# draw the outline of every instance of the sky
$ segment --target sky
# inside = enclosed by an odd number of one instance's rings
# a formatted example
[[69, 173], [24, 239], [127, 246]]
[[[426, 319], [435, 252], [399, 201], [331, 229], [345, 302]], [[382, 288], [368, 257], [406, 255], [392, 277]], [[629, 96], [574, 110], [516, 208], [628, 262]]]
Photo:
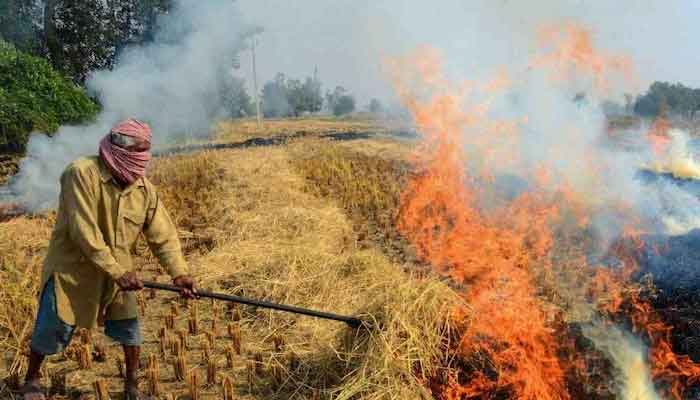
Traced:
[[[539, 25], [568, 21], [581, 23], [593, 31], [597, 45], [612, 54], [628, 56], [632, 60], [639, 89], [643, 90], [654, 80], [677, 81], [700, 88], [700, 1], [690, 0], [653, 1], [649, 0], [610, 1], [552, 0], [435, 0], [431, 1], [395, 0], [237, 0], [240, 11], [247, 22], [261, 25], [265, 30], [259, 37], [257, 52], [258, 78], [260, 82], [268, 81], [279, 71], [297, 79], [312, 75], [316, 67], [326, 90], [340, 84], [356, 95], [361, 106], [374, 97], [390, 101], [391, 91], [381, 67], [383, 58], [403, 54], [420, 45], [430, 45], [443, 52], [447, 68], [455, 77], [468, 79], [486, 77], [499, 67], [517, 65], [534, 52], [536, 30]], [[237, 72], [252, 82], [250, 51], [242, 55], [241, 69]]]

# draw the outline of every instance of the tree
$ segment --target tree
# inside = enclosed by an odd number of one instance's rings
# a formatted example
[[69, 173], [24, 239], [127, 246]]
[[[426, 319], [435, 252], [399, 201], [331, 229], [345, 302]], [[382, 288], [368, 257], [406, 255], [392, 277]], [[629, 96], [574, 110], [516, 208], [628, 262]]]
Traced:
[[253, 115], [255, 112], [255, 107], [250, 95], [247, 92], [244, 80], [231, 75], [223, 84], [222, 88], [221, 97], [222, 102], [229, 116], [233, 118], [238, 118]]
[[375, 113], [379, 113], [383, 112], [384, 108], [382, 104], [378, 99], [374, 98], [370, 101], [368, 108], [370, 112]]
[[353, 96], [347, 93], [346, 89], [341, 86], [337, 86], [333, 92], [327, 92], [326, 97], [327, 108], [336, 116], [344, 115], [353, 112], [355, 109], [355, 100]]
[[308, 76], [303, 84], [298, 80], [291, 80], [287, 82], [287, 100], [292, 112], [294, 116], [298, 116], [305, 112], [312, 113], [320, 111], [323, 103], [323, 98], [321, 94], [321, 86], [320, 82]]
[[22, 152], [25, 148], [29, 133], [35, 130], [50, 133], [55, 132], [61, 124], [82, 122], [95, 116], [99, 108], [82, 90], [53, 69], [46, 60], [19, 51], [7, 43], [0, 41], [0, 151]]
[[263, 113], [265, 117], [271, 117], [273, 118], [289, 116], [291, 108], [287, 99], [287, 87], [286, 78], [283, 73], [278, 73], [273, 81], [266, 82], [262, 90], [262, 97]]
[[287, 79], [284, 74], [278, 73], [273, 81], [270, 81], [265, 84], [262, 91], [263, 105], [263, 112], [266, 117], [275, 117], [298, 116], [306, 112], [311, 113], [320, 111], [323, 103], [323, 99], [321, 95], [321, 82], [314, 78], [307, 77], [303, 83], [297, 79]]
[[83, 83], [91, 71], [111, 67], [116, 52], [115, 40], [118, 35], [111, 25], [110, 11], [102, 0], [83, 0], [74, 2], [63, 1], [57, 2], [47, 23], [47, 46], [50, 59], [55, 68], [73, 78], [76, 83]]
[[333, 113], [335, 116], [339, 116], [351, 113], [355, 110], [355, 100], [353, 96], [349, 95], [342, 95], [338, 100], [338, 101], [333, 109]]
[[75, 82], [82, 83], [91, 70], [97, 68], [111, 68], [120, 50], [126, 45], [152, 40], [158, 16], [167, 12], [172, 6], [173, 0], [1, 0], [0, 5], [0, 36], [21, 50], [36, 55], [46, 56], [55, 68], [72, 77]]
[[36, 0], [3, 0], [0, 4], [0, 36], [5, 40], [13, 44], [20, 50], [34, 54], [40, 54], [43, 47], [39, 39], [41, 35], [40, 22], [42, 18], [42, 10]]

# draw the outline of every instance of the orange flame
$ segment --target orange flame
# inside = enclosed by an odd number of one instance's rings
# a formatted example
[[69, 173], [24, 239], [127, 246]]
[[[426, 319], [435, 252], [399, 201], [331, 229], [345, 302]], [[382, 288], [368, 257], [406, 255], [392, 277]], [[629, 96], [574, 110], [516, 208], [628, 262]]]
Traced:
[[[473, 185], [473, 178], [463, 171], [462, 132], [478, 127], [483, 111], [463, 112], [462, 95], [445, 92], [420, 100], [399, 78], [395, 83], [404, 103], [413, 114], [416, 124], [425, 135], [425, 141], [418, 153], [416, 161], [420, 171], [409, 183], [403, 194], [398, 228], [415, 245], [419, 257], [431, 263], [437, 270], [459, 282], [470, 285], [466, 297], [474, 312], [460, 343], [460, 350], [468, 357], [484, 353], [499, 373], [495, 381], [480, 373], [473, 374], [468, 384], [453, 383], [444, 395], [448, 398], [465, 398], [482, 396], [498, 388], [509, 388], [518, 399], [567, 399], [564, 381], [564, 369], [557, 356], [558, 345], [544, 305], [538, 297], [532, 274], [534, 263], [548, 252], [552, 241], [547, 225], [548, 219], [556, 215], [557, 209], [524, 195], [510, 206], [490, 215], [483, 214], [476, 206], [476, 189]], [[433, 52], [422, 52], [415, 56], [420, 62], [416, 70], [440, 71], [440, 63]], [[443, 80], [433, 75], [418, 90], [435, 88], [440, 91]], [[414, 68], [414, 64], [393, 63], [395, 68]]]
[[671, 129], [671, 125], [667, 118], [660, 114], [653, 122], [647, 134], [647, 137], [654, 153], [658, 157], [663, 157], [666, 153], [669, 147], [671, 140], [668, 135], [668, 131]]
[[631, 60], [625, 57], [604, 54], [593, 46], [593, 31], [575, 23], [568, 23], [564, 24], [555, 24], [541, 28], [538, 33], [540, 48], [549, 49], [546, 53], [534, 59], [533, 66], [548, 66], [554, 69], [553, 79], [564, 80], [574, 77], [591, 76], [596, 89], [603, 91], [610, 90], [610, 77], [615, 74], [620, 75], [628, 81], [632, 79], [633, 71]]
[[[564, 210], [573, 217], [580, 230], [589, 225], [594, 207], [550, 166], [545, 164], [529, 172], [534, 188], [509, 202], [484, 205], [483, 200], [489, 191], [487, 185], [494, 174], [494, 163], [518, 165], [518, 123], [511, 121], [495, 121], [487, 117], [489, 95], [508, 85], [509, 79], [502, 75], [494, 82], [481, 85], [465, 82], [456, 87], [443, 77], [439, 53], [424, 47], [408, 57], [393, 59], [388, 64], [396, 91], [425, 138], [414, 154], [415, 170], [401, 196], [398, 229], [414, 246], [420, 259], [430, 263], [435, 270], [466, 287], [464, 296], [472, 309], [471, 314], [455, 313], [463, 318], [459, 350], [467, 366], [464, 376], [449, 376], [439, 395], [447, 399], [487, 398], [506, 391], [514, 398], [526, 400], [569, 399], [565, 376], [573, 369], [586, 369], [585, 360], [570, 353], [570, 341], [555, 332], [561, 326], [560, 309], [544, 300], [538, 280], [551, 269], [551, 252], [555, 243], [552, 227], [561, 222]], [[624, 259], [624, 268], [618, 271], [603, 269], [585, 276], [596, 269], [578, 254], [570, 264], [581, 269], [579, 286], [587, 290], [589, 301], [599, 305], [601, 312], [614, 314], [624, 310], [638, 332], [645, 332], [651, 343], [650, 357], [653, 378], [668, 385], [670, 395], [679, 400], [686, 385], [700, 380], [700, 366], [672, 352], [668, 338], [669, 329], [648, 304], [637, 297], [630, 297], [627, 283], [637, 267], [631, 258]], [[589, 75], [600, 89], [608, 87], [607, 75], [612, 71], [629, 71], [630, 65], [625, 58], [602, 55], [593, 49], [589, 31], [569, 23], [562, 30], [543, 29], [540, 36], [554, 44], [551, 53], [537, 59], [534, 65], [555, 66], [560, 78], [576, 73]], [[598, 182], [602, 171], [591, 154], [591, 181]], [[627, 206], [621, 201], [607, 206], [624, 214]], [[484, 94], [488, 100], [480, 102], [474, 99]], [[638, 230], [630, 230], [626, 235], [634, 238]]]

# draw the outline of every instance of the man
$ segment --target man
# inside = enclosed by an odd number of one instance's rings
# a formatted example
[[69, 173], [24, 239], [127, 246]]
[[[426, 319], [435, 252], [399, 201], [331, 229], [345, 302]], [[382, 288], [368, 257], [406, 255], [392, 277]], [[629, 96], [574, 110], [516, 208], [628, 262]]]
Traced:
[[42, 271], [42, 292], [30, 348], [29, 366], [23, 391], [25, 400], [44, 400], [39, 383], [41, 365], [45, 356], [61, 352], [69, 343], [76, 327], [91, 329], [103, 322], [105, 334], [122, 345], [125, 357], [126, 373], [124, 390], [126, 399], [141, 399], [137, 383], [137, 372], [141, 337], [135, 292], [144, 287], [134, 271], [130, 254], [141, 231], [155, 256], [172, 277], [184, 298], [193, 298], [196, 292], [195, 286], [183, 257], [176, 229], [154, 187], [144, 176], [150, 159], [151, 133], [148, 124], [132, 119], [116, 124], [99, 144], [99, 156], [81, 158], [70, 164], [61, 177], [61, 187], [57, 218]]

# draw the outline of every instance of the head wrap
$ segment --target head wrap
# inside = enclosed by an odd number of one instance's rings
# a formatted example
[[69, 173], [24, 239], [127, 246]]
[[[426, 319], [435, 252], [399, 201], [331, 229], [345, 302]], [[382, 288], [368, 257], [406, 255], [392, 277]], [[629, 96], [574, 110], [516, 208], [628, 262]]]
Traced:
[[150, 128], [146, 123], [133, 119], [128, 119], [117, 124], [111, 130], [101, 141], [99, 147], [99, 155], [110, 171], [113, 176], [121, 183], [127, 185], [131, 185], [137, 180], [145, 175], [146, 169], [151, 158], [151, 151], [133, 151], [117, 146], [111, 142], [110, 137], [111, 133], [116, 133], [146, 141], [151, 144], [151, 132]]

